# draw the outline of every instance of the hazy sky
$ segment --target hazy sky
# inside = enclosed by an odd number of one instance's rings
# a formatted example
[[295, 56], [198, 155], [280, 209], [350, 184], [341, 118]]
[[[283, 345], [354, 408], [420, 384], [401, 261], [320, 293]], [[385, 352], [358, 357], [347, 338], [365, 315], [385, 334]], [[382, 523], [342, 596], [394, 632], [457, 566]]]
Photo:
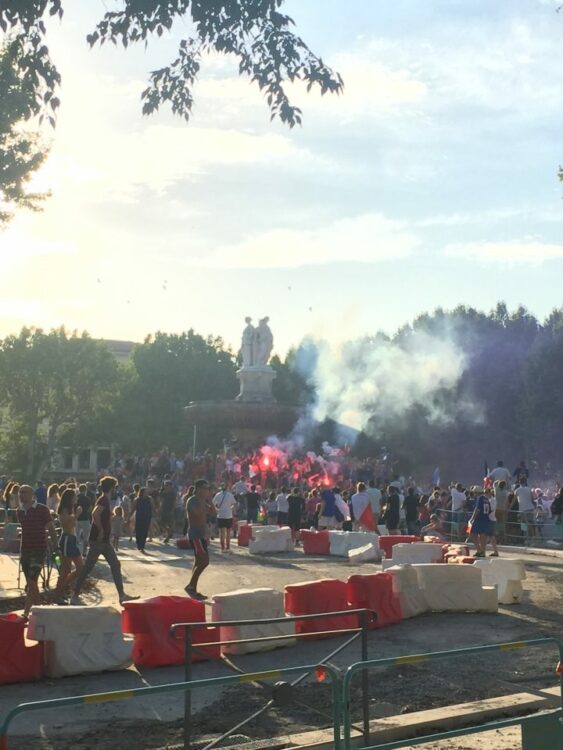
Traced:
[[292, 0], [286, 7], [306, 41], [344, 76], [346, 92], [340, 97], [322, 97], [296, 89], [293, 97], [304, 109], [304, 126], [292, 131], [270, 119], [259, 89], [239, 77], [229, 58], [213, 57], [206, 62], [196, 92], [195, 116], [189, 126], [164, 110], [150, 118], [142, 118], [140, 96], [148, 71], [169, 62], [187, 26], [178, 25], [171, 36], [144, 48], [88, 50], [84, 38], [110, 3], [92, 2], [68, 3], [63, 23], [51, 25], [50, 48], [63, 76], [62, 103], [51, 156], [36, 183], [54, 192], [41, 214], [21, 213], [0, 239], [3, 292], [0, 298], [0, 336], [18, 330], [23, 324], [86, 329], [98, 337], [141, 340], [148, 332], [194, 330], [221, 335], [237, 348], [245, 317], [269, 315], [279, 353], [309, 333], [340, 339], [382, 329], [391, 332], [423, 311], [465, 303], [487, 310], [502, 298], [513, 308], [521, 302], [540, 318], [563, 303], [563, 186], [557, 181], [557, 167], [563, 160], [563, 14], [556, 14], [556, 0], [377, 0]]

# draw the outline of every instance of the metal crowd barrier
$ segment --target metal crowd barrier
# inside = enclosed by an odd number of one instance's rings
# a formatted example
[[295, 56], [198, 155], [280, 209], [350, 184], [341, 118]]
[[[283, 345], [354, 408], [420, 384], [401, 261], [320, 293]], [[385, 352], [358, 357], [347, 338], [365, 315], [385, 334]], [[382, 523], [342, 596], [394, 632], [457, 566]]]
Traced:
[[0, 750], [8, 750], [8, 734], [9, 728], [14, 719], [19, 715], [49, 709], [54, 709], [82, 705], [86, 705], [139, 698], [157, 694], [183, 691], [188, 692], [205, 688], [238, 683], [270, 680], [285, 675], [300, 673], [318, 673], [322, 668], [322, 674], [331, 676], [332, 691], [334, 706], [334, 743], [336, 750], [340, 749], [340, 725], [337, 718], [341, 716], [340, 695], [340, 683], [338, 670], [330, 665], [313, 664], [266, 671], [212, 678], [155, 686], [61, 698], [20, 704], [11, 710], [4, 719], [0, 727]]
[[[171, 626], [170, 633], [174, 637], [177, 630], [183, 629], [185, 654], [184, 669], [185, 683], [191, 682], [193, 652], [217, 645], [230, 645], [283, 640], [288, 639], [315, 639], [323, 635], [332, 637], [340, 634], [353, 633], [352, 637], [332, 651], [319, 662], [319, 666], [324, 665], [360, 637], [361, 644], [361, 657], [364, 662], [368, 657], [368, 626], [376, 621], [377, 615], [374, 611], [366, 609], [355, 609], [323, 613], [262, 619], [190, 623], [176, 623]], [[344, 617], [357, 614], [359, 622], [359, 628], [334, 630], [309, 633], [248, 638], [199, 644], [199, 649], [193, 643], [193, 630], [212, 627], [239, 627], [314, 620], [330, 617]], [[216, 740], [209, 743], [203, 750], [210, 750], [231, 734], [270, 708], [275, 701], [271, 698], [263, 707], [244, 720], [238, 723]], [[191, 750], [191, 690], [186, 688], [184, 711], [184, 750]], [[363, 702], [363, 725], [361, 730], [366, 742], [369, 735], [369, 719], [368, 678], [367, 673], [362, 678]], [[294, 688], [308, 675], [304, 674], [292, 682], [289, 689]], [[230, 668], [238, 669], [231, 663]], [[256, 679], [247, 681], [258, 682]]]
[[[546, 531], [551, 526], [557, 525], [549, 519], [530, 523], [525, 520], [526, 516], [517, 511], [508, 511], [504, 515], [504, 519], [496, 521], [496, 538], [498, 544], [533, 546], [545, 542], [550, 536]], [[468, 536], [466, 529], [472, 513], [468, 511], [453, 511], [447, 508], [436, 507], [432, 512], [437, 514], [442, 522], [444, 528], [443, 533], [449, 543], [463, 543]]]
[[[253, 683], [272, 694], [265, 706], [234, 726], [217, 739], [209, 743], [204, 750], [209, 750], [250, 721], [263, 713], [275, 704], [281, 705], [291, 700], [292, 689], [313, 672], [320, 683], [330, 676], [332, 688], [333, 710], [329, 718], [333, 728], [335, 750], [339, 750], [341, 741], [340, 670], [330, 664], [330, 660], [359, 638], [361, 646], [361, 659], [366, 661], [368, 656], [368, 626], [374, 622], [377, 616], [371, 609], [354, 609], [314, 614], [263, 619], [173, 624], [170, 629], [171, 636], [176, 638], [176, 631], [183, 629], [185, 649], [184, 681], [160, 686], [153, 686], [26, 703], [20, 704], [10, 711], [0, 725], [0, 750], [8, 750], [8, 730], [14, 719], [21, 714], [35, 711], [139, 698], [150, 695], [167, 692], [184, 692], [184, 749], [191, 749], [192, 690], [233, 683]], [[231, 662], [225, 663], [238, 674], [199, 680], [192, 680], [192, 657], [194, 653], [213, 646], [273, 641], [288, 639], [313, 639], [323, 635], [334, 636], [352, 633], [350, 638], [329, 653], [325, 658], [314, 664], [249, 673], [245, 673]], [[349, 616], [358, 615], [359, 627], [309, 633], [250, 638], [194, 644], [192, 634], [194, 629], [227, 626], [241, 627]], [[365, 694], [362, 733], [367, 742], [369, 735], [367, 675], [361, 680]], [[300, 675], [290, 683], [281, 682], [271, 687], [266, 681], [288, 674]]]
[[[559, 665], [563, 664], [563, 642], [551, 637], [436, 652], [425, 653], [360, 662], [350, 666], [344, 675], [342, 686], [343, 726], [343, 750], [351, 750], [353, 741], [351, 736], [352, 722], [350, 703], [350, 688], [353, 677], [360, 671], [364, 676], [368, 670], [382, 667], [404, 665], [466, 657], [476, 654], [486, 654], [496, 651], [509, 651], [530, 647], [551, 645], [555, 644], [559, 650]], [[526, 725], [530, 722], [541, 721], [542, 714], [501, 720], [463, 728], [403, 740], [386, 742], [375, 745], [365, 741], [360, 747], [355, 740], [353, 748], [363, 750], [392, 750], [472, 734], [518, 725]], [[555, 738], [545, 745], [546, 750], [563, 750], [563, 726], [560, 719], [563, 714], [563, 696], [562, 707], [554, 711], [545, 713], [544, 726], [553, 727], [553, 720], [557, 722], [554, 730]], [[560, 678], [560, 687], [563, 695], [563, 670], [558, 666], [557, 672]]]

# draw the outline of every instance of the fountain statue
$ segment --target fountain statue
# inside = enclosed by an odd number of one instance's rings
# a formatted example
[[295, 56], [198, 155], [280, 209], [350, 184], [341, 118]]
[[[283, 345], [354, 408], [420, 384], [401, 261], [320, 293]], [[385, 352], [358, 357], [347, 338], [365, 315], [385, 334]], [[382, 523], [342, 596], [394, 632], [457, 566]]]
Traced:
[[272, 383], [276, 376], [275, 372], [268, 364], [273, 347], [273, 336], [269, 324], [269, 317], [260, 318], [258, 326], [254, 328], [251, 317], [245, 317], [246, 326], [242, 332], [241, 351], [242, 367], [236, 372], [241, 386], [237, 400], [242, 401], [262, 402], [275, 400], [272, 393]]
[[268, 316], [260, 319], [257, 326], [252, 325], [252, 318], [245, 317], [245, 326], [242, 332], [240, 354], [241, 366], [236, 374], [240, 384], [240, 391], [235, 400], [214, 402], [208, 401], [192, 402], [186, 408], [186, 415], [191, 425], [225, 430], [225, 437], [229, 434], [244, 443], [253, 444], [258, 440], [273, 434], [283, 435], [289, 432], [298, 418], [298, 406], [277, 403], [272, 391], [273, 382], [276, 377], [276, 372], [269, 364], [274, 342]]

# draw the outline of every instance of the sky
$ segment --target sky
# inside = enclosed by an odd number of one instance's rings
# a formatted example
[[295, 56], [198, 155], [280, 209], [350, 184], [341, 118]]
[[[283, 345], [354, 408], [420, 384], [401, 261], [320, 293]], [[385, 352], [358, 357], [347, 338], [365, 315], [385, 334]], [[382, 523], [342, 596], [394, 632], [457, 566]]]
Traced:
[[142, 117], [140, 97], [149, 71], [169, 63], [189, 26], [177, 23], [171, 34], [144, 47], [89, 49], [84, 39], [111, 3], [68, 3], [63, 21], [49, 23], [49, 47], [62, 75], [61, 107], [50, 156], [33, 185], [53, 192], [42, 213], [21, 212], [0, 237], [0, 259], [3, 289], [0, 299], [0, 336], [19, 331], [22, 325], [87, 330], [95, 337], [139, 341], [158, 330], [219, 335], [238, 349], [245, 316], [270, 317], [275, 350], [282, 355], [308, 335], [339, 341], [382, 330], [390, 334], [422, 312], [464, 304], [488, 311], [502, 298], [512, 309], [522, 303], [541, 320], [563, 302], [563, 187], [556, 175], [563, 158], [563, 13], [556, 13], [556, 0], [377, 0], [288, 0], [285, 7], [308, 45], [343, 76], [345, 88], [341, 96], [324, 96], [292, 86], [290, 98], [304, 110], [303, 126], [292, 129], [273, 121], [258, 87], [239, 77], [232, 57], [211, 56], [205, 62], [195, 90], [195, 113], [189, 125], [163, 108], [153, 117]]

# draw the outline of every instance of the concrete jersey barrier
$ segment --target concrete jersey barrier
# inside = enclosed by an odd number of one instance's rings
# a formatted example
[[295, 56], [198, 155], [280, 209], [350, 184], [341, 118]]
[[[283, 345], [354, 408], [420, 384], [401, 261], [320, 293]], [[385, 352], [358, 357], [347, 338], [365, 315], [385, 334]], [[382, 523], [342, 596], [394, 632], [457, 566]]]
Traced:
[[341, 531], [329, 530], [330, 556], [348, 557], [349, 551], [371, 544], [379, 551], [379, 538], [377, 534], [365, 532]]
[[133, 639], [122, 635], [121, 612], [111, 606], [36, 606], [31, 609], [27, 639], [44, 642], [45, 674], [50, 677], [58, 677], [124, 669], [130, 666], [132, 662]]
[[496, 558], [489, 558], [485, 559], [476, 559], [472, 567], [481, 570], [484, 584], [497, 587], [498, 604], [515, 604], [520, 602], [523, 594], [523, 587], [521, 582], [526, 578], [525, 566], [523, 560]]
[[480, 569], [465, 565], [423, 564], [413, 565], [418, 577], [419, 586], [424, 595], [429, 610], [437, 612], [458, 612], [471, 611], [496, 612], [498, 608], [497, 593], [495, 586], [483, 586], [481, 573]]
[[[242, 619], [263, 619], [281, 617], [285, 616], [284, 605], [284, 597], [282, 593], [273, 589], [265, 588], [257, 589], [243, 589], [213, 596], [212, 604], [212, 620], [216, 622]], [[295, 622], [261, 625], [237, 626], [220, 626], [220, 641], [259, 637], [268, 637], [276, 635], [291, 635], [295, 633]], [[295, 644], [295, 639], [283, 639], [270, 641], [241, 644], [224, 645], [220, 648], [224, 654], [243, 654], [270, 650], [281, 647], [291, 646]]]

